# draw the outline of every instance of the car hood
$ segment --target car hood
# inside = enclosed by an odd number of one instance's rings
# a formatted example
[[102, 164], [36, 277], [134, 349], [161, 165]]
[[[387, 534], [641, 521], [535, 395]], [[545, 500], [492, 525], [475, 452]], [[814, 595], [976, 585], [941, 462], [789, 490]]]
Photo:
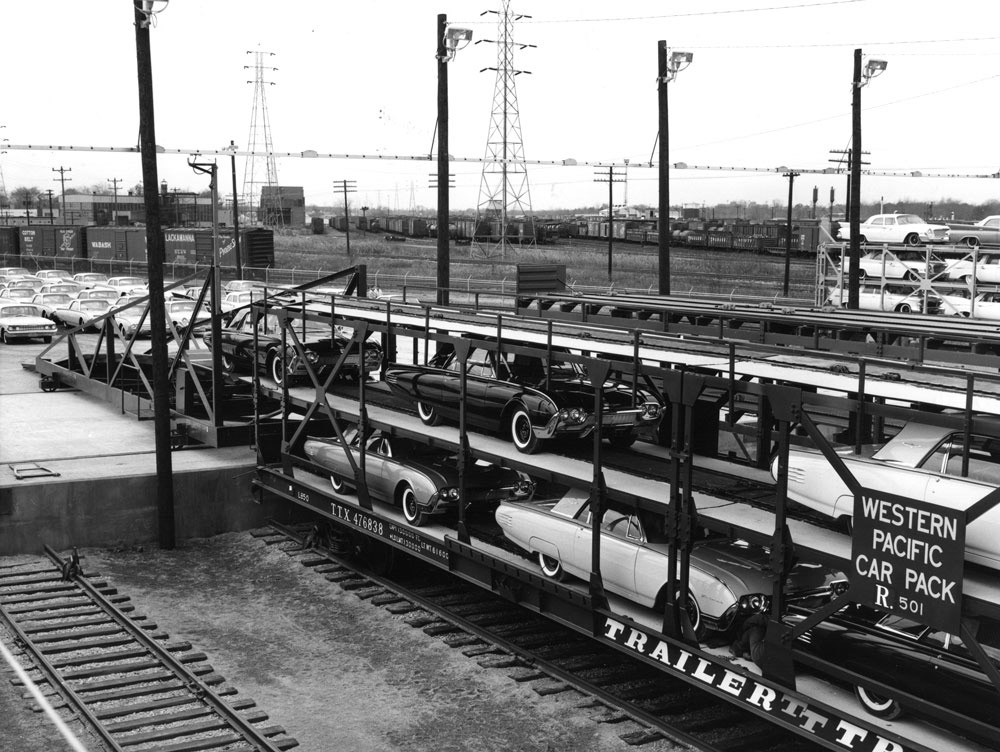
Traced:
[[[549, 395], [559, 407], [580, 407], [589, 411], [593, 409], [595, 397], [593, 384], [583, 378], [574, 379], [551, 379], [549, 389], [539, 389]], [[606, 382], [603, 392], [604, 408], [614, 410], [627, 409], [632, 407], [632, 391], [630, 386], [619, 384], [615, 382]], [[637, 404], [651, 400], [652, 396], [643, 390], [636, 390]]]
[[[728, 585], [735, 590], [734, 583], [740, 583], [746, 593], [768, 593], [772, 590], [774, 577], [770, 564], [770, 548], [737, 540], [705, 541], [696, 545], [692, 552], [692, 563]], [[791, 594], [826, 587], [834, 580], [847, 579], [842, 572], [818, 563], [798, 561], [792, 568], [786, 580], [786, 592]]]
[[0, 323], [9, 326], [48, 326], [52, 323], [49, 319], [38, 316], [33, 316], [17, 315], [15, 316], [0, 316]]

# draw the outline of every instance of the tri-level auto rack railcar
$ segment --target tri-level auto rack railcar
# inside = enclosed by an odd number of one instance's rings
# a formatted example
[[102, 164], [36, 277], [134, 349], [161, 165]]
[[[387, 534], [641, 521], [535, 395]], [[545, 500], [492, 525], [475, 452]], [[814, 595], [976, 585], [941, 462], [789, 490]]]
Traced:
[[[803, 554], [850, 568], [852, 539], [832, 529], [820, 527], [788, 514], [784, 479], [779, 477], [771, 509], [737, 501], [724, 492], [701, 490], [692, 473], [714, 461], [695, 455], [694, 447], [706, 445], [702, 433], [706, 403], [733, 422], [752, 415], [769, 450], [774, 445], [783, 467], [797, 426], [835, 462], [836, 452], [818, 425], [834, 414], [859, 442], [863, 434], [944, 407], [954, 413], [931, 418], [981, 430], [977, 417], [982, 411], [1000, 414], [1000, 393], [995, 378], [907, 364], [906, 377], [899, 376], [900, 364], [854, 356], [854, 368], [815, 351], [760, 347], [740, 341], [671, 336], [669, 316], [649, 328], [649, 315], [660, 317], [664, 312], [647, 309], [646, 328], [611, 318], [579, 324], [494, 313], [411, 307], [387, 302], [331, 300], [286, 308], [283, 314], [289, 345], [296, 348], [295, 323], [305, 318], [353, 328], [359, 344], [372, 335], [381, 336], [387, 353], [422, 361], [434, 345], [445, 343], [466, 356], [473, 345], [497, 348], [500, 352], [554, 356], [553, 348], [566, 347], [579, 354], [599, 386], [608, 374], [626, 381], [644, 377], [658, 384], [670, 414], [662, 430], [666, 471], [652, 477], [618, 469], [605, 462], [599, 439], [589, 461], [551, 455], [520, 455], [502, 440], [466, 430], [466, 426], [430, 428], [395, 407], [377, 403], [378, 384], [358, 384], [354, 394], [332, 394], [317, 380], [303, 388], [260, 388], [281, 400], [284, 417], [280, 455], [262, 458], [257, 485], [263, 491], [314, 511], [389, 550], [408, 552], [685, 679], [832, 749], [927, 750], [925, 742], [824, 700], [799, 674], [804, 664], [844, 682], [864, 684], [866, 678], [832, 663], [804, 657], [794, 638], [850, 601], [851, 592], [798, 628], [782, 624], [783, 583], [790, 545]], [[301, 447], [307, 435], [337, 435], [343, 421], [457, 450], [460, 464], [475, 458], [511, 467], [557, 484], [589, 489], [595, 522], [609, 499], [664, 517], [676, 557], [683, 564], [696, 529], [704, 528], [770, 544], [775, 580], [763, 675], [735, 665], [693, 641], [679, 597], [667, 597], [662, 611], [648, 611], [607, 593], [602, 583], [599, 543], [595, 545], [589, 584], [568, 585], [547, 580], [534, 564], [503, 549], [473, 528], [462, 510], [453, 527], [411, 528], [394, 509], [370, 502], [361, 470], [356, 477], [357, 500], [333, 493], [322, 470], [305, 459]], [[968, 644], [977, 645], [974, 626], [984, 635], [1000, 623], [1000, 600], [994, 573], [966, 567], [962, 576], [961, 631]], [[996, 733], [996, 718], [970, 718], [920, 700], [919, 691], [901, 686], [875, 689], [901, 694], [923, 712], [985, 739]], [[670, 573], [679, 593], [686, 592], [685, 567]], [[969, 525], [995, 500], [991, 499], [968, 514]], [[788, 329], [802, 327], [789, 313]]]

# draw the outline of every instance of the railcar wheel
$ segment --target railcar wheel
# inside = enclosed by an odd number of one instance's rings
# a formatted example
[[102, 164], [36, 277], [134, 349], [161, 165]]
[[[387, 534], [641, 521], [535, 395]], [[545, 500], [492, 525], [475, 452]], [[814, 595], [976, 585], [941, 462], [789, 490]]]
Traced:
[[510, 437], [517, 450], [526, 454], [532, 454], [538, 451], [540, 442], [534, 432], [530, 417], [526, 409], [522, 406], [518, 406], [512, 413], [510, 421]]
[[904, 237], [904, 244], [908, 246], [916, 246], [920, 244], [919, 236], [915, 233], [910, 233]]
[[889, 720], [897, 719], [902, 715], [903, 709], [896, 700], [860, 686], [855, 686], [855, 694], [861, 704], [868, 713], [882, 719]]
[[417, 405], [417, 412], [419, 417], [424, 424], [430, 426], [435, 426], [441, 424], [441, 416], [436, 408], [418, 400]]
[[564, 581], [567, 576], [559, 560], [548, 556], [540, 552], [538, 554], [538, 560], [541, 571], [544, 576], [555, 581]]
[[408, 523], [415, 527], [419, 527], [425, 524], [427, 520], [427, 514], [419, 508], [415, 492], [409, 484], [404, 484], [399, 494], [400, 504], [401, 504], [404, 517]]

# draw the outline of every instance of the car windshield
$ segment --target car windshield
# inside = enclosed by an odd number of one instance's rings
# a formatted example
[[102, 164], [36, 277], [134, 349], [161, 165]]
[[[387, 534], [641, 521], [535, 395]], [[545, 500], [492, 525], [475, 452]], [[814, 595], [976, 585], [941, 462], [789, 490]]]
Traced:
[[898, 215], [897, 220], [898, 224], [924, 224], [924, 222], [919, 216], [911, 214], [907, 214], [903, 215]]
[[66, 294], [55, 293], [53, 294], [45, 294], [41, 296], [41, 301], [48, 304], [63, 304], [67, 303], [71, 300], [70, 296]]
[[87, 292], [87, 298], [91, 299], [112, 300], [116, 300], [119, 296], [118, 292], [111, 290], [92, 290]]
[[105, 310], [109, 307], [107, 302], [99, 299], [94, 299], [90, 300], [86, 300], [80, 301], [80, 310], [95, 311]]
[[0, 310], [0, 316], [4, 317], [19, 316], [34, 316], [38, 314], [35, 308], [31, 306], [3, 306]]
[[169, 310], [173, 313], [191, 313], [195, 310], [195, 306], [194, 302], [173, 302], [169, 304]]
[[117, 279], [117, 284], [120, 286], [126, 286], [124, 285], [134, 286], [138, 285], [139, 286], [145, 285], [145, 281], [143, 279], [136, 277], [125, 277]]

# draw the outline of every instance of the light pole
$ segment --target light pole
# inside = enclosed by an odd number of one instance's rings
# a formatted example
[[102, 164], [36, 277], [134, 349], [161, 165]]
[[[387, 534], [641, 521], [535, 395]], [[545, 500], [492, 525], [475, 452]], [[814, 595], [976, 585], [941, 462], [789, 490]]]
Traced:
[[613, 184], [616, 182], [625, 182], [626, 178], [623, 172], [615, 172], [615, 166], [611, 165], [607, 169], [606, 174], [599, 170], [595, 172], [594, 182], [607, 182], [609, 186], [608, 202], [609, 206], [608, 211], [608, 238], [607, 271], [609, 282], [612, 278], [614, 224], [613, 226]]
[[790, 269], [790, 262], [792, 238], [792, 223], [793, 189], [794, 179], [800, 174], [792, 170], [790, 170], [783, 175], [789, 180], [787, 213], [786, 244], [784, 266], [783, 289], [783, 295], [787, 297], [789, 293]]
[[658, 43], [658, 103], [659, 127], [658, 131], [660, 148], [659, 159], [659, 212], [658, 257], [659, 294], [670, 295], [670, 227], [669, 204], [669, 136], [667, 84], [674, 80], [679, 72], [689, 66], [693, 59], [693, 53], [673, 51], [668, 59], [666, 41], [661, 39]]
[[237, 147], [232, 139], [229, 146], [223, 149], [230, 152], [232, 181], [233, 201], [232, 207], [233, 217], [234, 246], [236, 273], [238, 279], [242, 279], [243, 275], [241, 253], [241, 247], [239, 229], [239, 218], [237, 192], [236, 171], [236, 155]]
[[114, 200], [113, 207], [112, 226], [118, 226], [118, 185], [121, 179], [117, 178], [110, 178], [106, 180], [112, 184]]
[[[161, 548], [172, 549], [175, 545], [175, 513], [173, 499], [168, 363], [163, 271], [165, 256], [161, 229], [159, 197], [155, 190], [144, 191], [149, 292], [149, 313], [151, 328], [152, 373], [155, 448], [157, 479], [158, 537]], [[139, 105], [139, 140], [144, 186], [158, 186], [149, 26], [155, 15], [166, 7], [168, 0], [134, 0], [134, 20], [136, 40]]]
[[363, 217], [363, 221], [362, 222], [363, 226], [363, 230], [366, 234], [368, 231], [368, 226], [367, 221], [366, 214], [369, 209], [369, 206], [362, 206], [361, 209]]
[[447, 25], [447, 14], [438, 14], [436, 29], [436, 52], [438, 80], [437, 99], [438, 131], [438, 145], [437, 166], [438, 170], [437, 247], [437, 304], [448, 305], [450, 280], [450, 233], [440, 229], [449, 227], [449, 193], [448, 170], [449, 166], [448, 119], [448, 92], [447, 63], [453, 60], [458, 50], [468, 45], [472, 38], [472, 30]]
[[860, 287], [860, 182], [862, 150], [861, 117], [861, 89], [873, 78], [885, 71], [888, 62], [882, 60], [870, 59], [862, 71], [862, 50], [858, 47], [854, 52], [854, 64], [852, 90], [852, 149], [849, 196], [850, 212], [849, 250], [848, 309], [858, 309], [860, 301], [859, 291]]

